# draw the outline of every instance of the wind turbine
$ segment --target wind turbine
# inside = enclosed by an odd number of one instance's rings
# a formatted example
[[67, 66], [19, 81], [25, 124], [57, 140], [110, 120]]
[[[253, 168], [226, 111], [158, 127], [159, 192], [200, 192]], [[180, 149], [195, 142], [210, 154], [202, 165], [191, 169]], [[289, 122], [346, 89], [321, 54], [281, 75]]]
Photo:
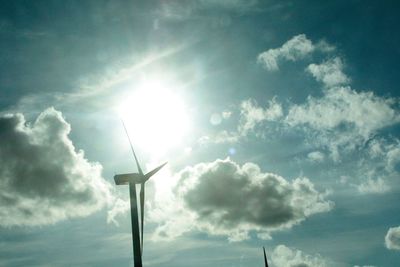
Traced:
[[268, 267], [267, 257], [266, 256], [265, 247], [263, 247], [264, 259], [265, 267]]
[[[130, 145], [135, 161], [137, 167], [138, 173], [134, 173], [120, 174], [114, 176], [114, 178], [116, 185], [129, 185], [130, 197], [131, 216], [132, 236], [133, 245], [134, 265], [136, 267], [142, 267], [143, 240], [144, 220], [144, 209], [145, 187], [145, 183], [156, 173], [164, 166], [168, 163], [167, 162], [154, 169], [146, 174], [144, 174], [141, 168], [131, 142], [129, 135], [125, 126], [124, 122], [122, 121], [123, 126], [126, 134], [128, 138]], [[137, 203], [136, 184], [140, 184], [140, 208], [141, 214], [140, 233], [139, 237], [139, 229], [138, 210]]]

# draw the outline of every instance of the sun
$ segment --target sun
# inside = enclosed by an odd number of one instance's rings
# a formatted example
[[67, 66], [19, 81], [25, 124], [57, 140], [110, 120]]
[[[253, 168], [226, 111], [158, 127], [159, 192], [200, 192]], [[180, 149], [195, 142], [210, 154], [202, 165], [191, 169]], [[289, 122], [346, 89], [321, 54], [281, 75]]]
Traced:
[[181, 144], [190, 127], [188, 116], [188, 110], [182, 98], [173, 90], [173, 86], [157, 81], [147, 82], [143, 83], [130, 95], [126, 98], [118, 108], [119, 115], [125, 124], [131, 139], [135, 146], [139, 146], [144, 149], [153, 156], [162, 155], [170, 149]]

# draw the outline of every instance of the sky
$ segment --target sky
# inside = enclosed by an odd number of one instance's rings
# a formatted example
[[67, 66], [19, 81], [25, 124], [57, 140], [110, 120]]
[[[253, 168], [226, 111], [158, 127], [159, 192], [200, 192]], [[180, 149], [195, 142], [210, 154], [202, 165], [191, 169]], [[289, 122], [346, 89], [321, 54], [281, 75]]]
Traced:
[[398, 84], [400, 53], [398, 1], [341, 0], [335, 1], [220, 0], [154, 1], [1, 1], [0, 17], [0, 266], [133, 266], [128, 186], [115, 186], [113, 175], [137, 171], [123, 125], [123, 121], [143, 169], [148, 171], [166, 161], [167, 165], [146, 184], [143, 266], [189, 266], [252, 267], [263, 266], [263, 245], [272, 267], [314, 267], [318, 266], [385, 267], [400, 265], [400, 92]]

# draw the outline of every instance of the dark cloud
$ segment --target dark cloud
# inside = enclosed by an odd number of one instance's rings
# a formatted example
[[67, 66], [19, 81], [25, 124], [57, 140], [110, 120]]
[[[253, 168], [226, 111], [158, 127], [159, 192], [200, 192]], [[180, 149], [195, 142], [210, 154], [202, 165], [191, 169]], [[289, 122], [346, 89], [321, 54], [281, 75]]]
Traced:
[[[230, 240], [240, 240], [248, 238], [249, 231], [256, 230], [260, 238], [268, 238], [271, 231], [290, 227], [301, 222], [313, 214], [328, 211], [333, 207], [333, 203], [324, 199], [325, 195], [316, 190], [308, 178], [297, 178], [290, 182], [278, 175], [270, 173], [263, 173], [256, 164], [248, 163], [241, 166], [228, 159], [208, 163], [202, 163], [186, 168], [178, 174], [178, 181], [174, 189], [175, 195], [182, 211], [181, 215], [187, 223], [192, 219], [190, 227], [194, 227], [212, 234], [229, 236]], [[169, 227], [167, 221], [162, 225], [165, 234], [175, 235], [167, 231], [174, 231], [175, 227]]]
[[111, 198], [110, 186], [101, 176], [102, 168], [100, 164], [87, 161], [84, 157], [83, 151], [77, 151], [68, 136], [71, 129], [70, 125], [64, 120], [61, 113], [50, 107], [38, 116], [35, 122], [31, 124], [27, 123], [22, 114], [11, 114], [0, 117], [0, 225], [4, 226], [25, 225], [41, 225], [55, 222], [67, 218], [87, 215], [101, 208]]

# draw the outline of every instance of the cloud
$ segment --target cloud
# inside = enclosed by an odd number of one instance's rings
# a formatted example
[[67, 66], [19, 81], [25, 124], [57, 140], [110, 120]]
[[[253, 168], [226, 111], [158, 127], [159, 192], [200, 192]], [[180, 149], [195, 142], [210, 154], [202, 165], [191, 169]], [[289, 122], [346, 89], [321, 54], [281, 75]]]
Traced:
[[119, 224], [117, 220], [116, 219], [117, 216], [125, 213], [129, 211], [130, 209], [130, 205], [129, 200], [123, 200], [120, 198], [115, 198], [114, 200], [114, 204], [112, 208], [108, 210], [107, 215], [107, 223], [112, 223], [117, 226], [119, 226]]
[[308, 97], [307, 102], [301, 105], [293, 105], [290, 109], [287, 118], [287, 122], [291, 125], [305, 124], [317, 130], [331, 130], [346, 125], [352, 128], [360, 135], [367, 137], [372, 133], [384, 127], [398, 123], [400, 119], [398, 111], [393, 107], [395, 100], [391, 98], [384, 98], [376, 96], [373, 92], [357, 92], [349, 87], [340, 87], [342, 88], [330, 89], [325, 92], [324, 96], [320, 98]]
[[343, 62], [339, 57], [335, 57], [335, 58], [327, 60], [320, 64], [310, 64], [306, 70], [318, 81], [323, 83], [326, 87], [330, 87], [348, 84], [350, 81], [346, 74], [343, 73]]
[[231, 117], [232, 113], [231, 111], [227, 110], [224, 111], [220, 114], [222, 114], [222, 118], [225, 119], [229, 119]]
[[283, 116], [283, 112], [281, 104], [277, 102], [275, 98], [269, 101], [268, 107], [265, 108], [259, 107], [256, 101], [251, 99], [246, 100], [241, 103], [240, 108], [240, 114], [241, 116], [238, 128], [238, 132], [243, 136], [247, 135], [248, 132], [253, 130], [255, 126], [259, 124], [264, 121], [273, 121], [277, 120]]
[[91, 162], [84, 158], [84, 154], [82, 150], [77, 151], [68, 136], [71, 129], [70, 125], [64, 120], [61, 113], [51, 107], [40, 114], [34, 123], [27, 123], [22, 114], [8, 114], [0, 117], [0, 220], [0, 226], [35, 225], [43, 225], [56, 222], [68, 218], [86, 216], [102, 208], [111, 199], [110, 184], [103, 179], [101, 175], [102, 168], [99, 163]]
[[[215, 14], [216, 9], [240, 14], [245, 12], [249, 12], [256, 9], [259, 1], [257, 0], [203, 0], [183, 1], [179, 1], [173, 0], [171, 1], [162, 1], [160, 5], [157, 10], [157, 12], [161, 18], [166, 19], [179, 21], [196, 18], [197, 19], [205, 17], [209, 19], [213, 17], [213, 14], [209, 14], [204, 12], [205, 11], [213, 10]], [[230, 25], [230, 18], [225, 16], [221, 16], [221, 21], [217, 22], [222, 26]]]
[[[350, 149], [372, 137], [379, 130], [387, 126], [396, 124], [400, 121], [400, 117], [397, 108], [398, 100], [393, 98], [385, 98], [377, 96], [372, 92], [358, 92], [346, 85], [350, 82], [350, 78], [343, 72], [344, 64], [340, 57], [336, 56], [325, 60], [319, 64], [310, 64], [306, 69], [316, 80], [323, 83], [325, 88], [321, 97], [309, 96], [304, 103], [289, 106], [287, 116], [284, 121], [289, 127], [300, 126], [304, 129], [308, 129], [307, 133], [313, 140], [317, 139], [320, 145], [327, 147], [331, 150], [332, 159], [339, 160], [339, 147], [345, 145]], [[258, 62], [262, 63], [268, 70], [277, 70], [279, 61], [283, 60], [296, 61], [318, 51], [327, 54], [336, 49], [323, 40], [315, 44], [303, 34], [294, 36], [279, 48], [266, 50], [258, 56]], [[248, 100], [241, 106], [243, 118], [239, 127], [244, 134], [256, 127], [265, 117], [263, 110], [256, 106], [252, 100]], [[279, 114], [276, 119], [283, 115], [280, 105]]]
[[[324, 41], [320, 41], [315, 44], [303, 34], [293, 37], [282, 46], [278, 48], [269, 50], [259, 55], [258, 60], [269, 70], [279, 70], [279, 63], [284, 60], [293, 61], [299, 60], [319, 52], [326, 58], [320, 63], [309, 64], [305, 70], [323, 85], [320, 96], [308, 96], [304, 102], [296, 104], [290, 104], [281, 109], [281, 116], [275, 119], [274, 130], [295, 132], [303, 136], [307, 144], [317, 151], [307, 154], [307, 160], [314, 162], [321, 162], [326, 156], [318, 151], [326, 151], [331, 159], [336, 162], [340, 162], [344, 157], [352, 157], [358, 166], [352, 177], [359, 178], [357, 183], [351, 183], [352, 187], [362, 194], [371, 193], [384, 193], [390, 190], [388, 181], [395, 178], [400, 168], [400, 141], [392, 137], [384, 137], [386, 128], [400, 123], [399, 102], [397, 98], [379, 96], [370, 91], [356, 91], [348, 85], [351, 80], [344, 72], [344, 63], [340, 57], [328, 53], [334, 52], [336, 48]], [[257, 136], [264, 136], [269, 129], [259, 127], [263, 121], [263, 112], [256, 104], [248, 105], [249, 112], [243, 114], [238, 126], [243, 136], [257, 128]], [[247, 101], [252, 104], [252, 99]]]
[[399, 167], [400, 159], [400, 147], [399, 142], [397, 139], [396, 142], [397, 143], [388, 145], [386, 149], [385, 150], [387, 151], [386, 156], [387, 163], [386, 168], [389, 171], [397, 171], [395, 170]]
[[[392, 183], [396, 181], [398, 177], [398, 166], [396, 162], [398, 160], [393, 158], [398, 148], [399, 140], [395, 138], [385, 138], [381, 136], [378, 137], [374, 136], [373, 138], [367, 141], [366, 145], [361, 146], [354, 151], [359, 159], [357, 162], [351, 164], [358, 167], [346, 171], [346, 176], [342, 179], [342, 184], [349, 184], [361, 194], [383, 194], [397, 187]], [[349, 180], [347, 174], [359, 180], [355, 183]]]
[[236, 131], [229, 131], [223, 130], [216, 133], [217, 134], [207, 135], [202, 136], [198, 139], [198, 143], [202, 145], [210, 143], [218, 144], [227, 143], [235, 143], [239, 141], [241, 137]]
[[397, 173], [400, 169], [400, 140], [396, 138], [390, 137], [392, 138], [387, 138], [379, 137], [381, 138], [376, 138], [370, 141], [367, 148], [368, 149], [368, 153], [371, 159], [376, 162], [380, 161], [384, 162], [382, 166], [385, 172], [390, 173]]
[[396, 124], [400, 121], [399, 113], [395, 106], [396, 100], [392, 98], [384, 98], [377, 96], [372, 92], [357, 92], [349, 87], [341, 87], [325, 90], [323, 96], [319, 98], [309, 96], [305, 104], [293, 105], [289, 108], [288, 114], [285, 120], [291, 126], [305, 126], [310, 129], [317, 135], [322, 143], [327, 143], [333, 151], [339, 146], [346, 144], [349, 148], [361, 142], [364, 142], [379, 130], [385, 127]]
[[379, 177], [380, 178], [375, 179], [367, 178], [369, 179], [365, 182], [357, 186], [357, 188], [360, 193], [365, 193], [363, 194], [370, 193], [381, 194], [389, 191], [391, 189], [390, 188], [383, 179]]
[[[223, 130], [211, 135], [203, 136], [197, 141], [201, 144], [212, 143], [237, 143], [241, 138], [245, 137], [250, 133], [257, 135], [262, 131], [255, 131], [255, 128], [265, 122], [278, 121], [283, 115], [283, 109], [280, 103], [277, 102], [276, 98], [274, 98], [268, 102], [268, 106], [264, 108], [259, 106], [255, 100], [251, 99], [242, 101], [240, 105], [240, 117], [237, 129], [231, 131]], [[213, 114], [210, 119], [211, 124], [218, 125], [225, 119], [229, 119], [233, 113], [229, 111], [230, 112], [216, 113]]]
[[385, 244], [388, 249], [393, 250], [400, 250], [400, 226], [396, 227], [390, 228], [389, 229], [385, 237]]
[[323, 267], [332, 266], [327, 260], [318, 255], [313, 256], [305, 254], [305, 253], [299, 250], [290, 248], [283, 245], [278, 245], [274, 250], [271, 256], [272, 262], [275, 266], [280, 267]]
[[257, 0], [197, 0], [201, 7], [206, 8], [214, 8], [218, 7], [226, 9], [241, 11], [247, 10], [255, 6], [260, 2]]
[[163, 212], [163, 207], [170, 205], [163, 199], [155, 210], [156, 220], [160, 225], [157, 231], [157, 237], [172, 238], [191, 230], [199, 230], [214, 235], [226, 235], [232, 241], [247, 239], [250, 231], [255, 231], [259, 238], [270, 238], [270, 232], [278, 230], [290, 228], [314, 214], [328, 211], [333, 208], [333, 203], [324, 199], [326, 194], [318, 192], [311, 181], [304, 177], [299, 177], [290, 182], [276, 174], [261, 172], [260, 167], [253, 163], [245, 163], [242, 167], [229, 159], [219, 160], [209, 163], [200, 163], [192, 167], [187, 167], [176, 175], [176, 183], [173, 189], [173, 199], [171, 203], [175, 209], [174, 214], [169, 214], [169, 210]]
[[271, 71], [275, 71], [279, 69], [279, 62], [284, 60], [289, 61], [296, 61], [304, 58], [312, 53], [317, 50], [324, 52], [329, 52], [334, 50], [334, 47], [328, 44], [324, 40], [315, 45], [312, 41], [307, 38], [305, 34], [301, 34], [295, 36], [282, 45], [281, 47], [265, 51], [258, 55], [257, 61], [264, 66], [267, 70]]
[[319, 151], [312, 151], [314, 152], [310, 152], [307, 156], [308, 159], [313, 162], [321, 162], [323, 161], [325, 157], [324, 153], [323, 153]]

